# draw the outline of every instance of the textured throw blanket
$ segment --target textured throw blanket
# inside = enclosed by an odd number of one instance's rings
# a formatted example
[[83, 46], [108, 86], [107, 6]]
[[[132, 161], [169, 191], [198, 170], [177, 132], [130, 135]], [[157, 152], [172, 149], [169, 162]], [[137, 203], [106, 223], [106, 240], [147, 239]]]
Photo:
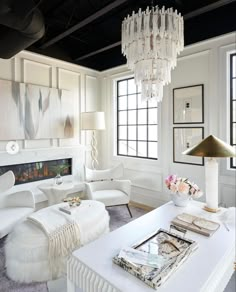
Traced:
[[62, 258], [68, 256], [72, 250], [79, 246], [80, 242], [80, 232], [79, 227], [74, 218], [73, 215], [68, 215], [58, 210], [60, 208], [56, 205], [46, 208], [42, 209], [28, 216], [28, 219], [42, 229], [46, 234], [48, 238], [48, 252], [50, 268], [52, 273], [53, 277], [57, 275], [58, 271], [61, 267], [60, 263]]

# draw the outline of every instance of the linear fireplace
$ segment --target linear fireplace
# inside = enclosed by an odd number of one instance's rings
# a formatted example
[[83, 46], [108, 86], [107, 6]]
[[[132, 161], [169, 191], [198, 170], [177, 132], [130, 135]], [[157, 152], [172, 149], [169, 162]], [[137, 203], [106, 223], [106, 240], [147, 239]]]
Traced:
[[55, 177], [60, 171], [61, 176], [70, 175], [72, 174], [72, 158], [66, 158], [64, 159], [53, 160], [45, 161], [40, 161], [20, 164], [3, 166], [0, 166], [0, 175], [1, 175], [10, 170], [12, 170], [15, 176], [15, 185], [37, 181], [51, 178]]

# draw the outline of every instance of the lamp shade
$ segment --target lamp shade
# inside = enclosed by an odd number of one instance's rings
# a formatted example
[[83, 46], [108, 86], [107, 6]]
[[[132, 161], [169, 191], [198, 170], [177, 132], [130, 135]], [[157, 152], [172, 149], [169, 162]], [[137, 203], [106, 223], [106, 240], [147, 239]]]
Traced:
[[104, 112], [85, 112], [81, 113], [81, 129], [84, 130], [104, 130], [105, 128], [105, 119]]
[[228, 144], [216, 137], [212, 135], [210, 135], [199, 143], [191, 148], [184, 151], [183, 154], [188, 155], [204, 157], [234, 157], [236, 156], [234, 148]]

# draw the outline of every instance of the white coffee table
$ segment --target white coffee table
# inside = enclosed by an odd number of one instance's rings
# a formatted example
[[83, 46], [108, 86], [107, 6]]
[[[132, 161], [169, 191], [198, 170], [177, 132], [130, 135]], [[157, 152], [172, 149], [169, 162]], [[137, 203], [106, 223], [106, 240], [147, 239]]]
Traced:
[[[208, 213], [202, 209], [203, 204], [194, 202], [185, 208], [173, 206], [173, 203], [168, 203], [137, 219], [130, 223], [114, 231], [86, 246], [74, 252], [68, 263], [67, 271], [68, 283], [67, 292], [83, 291], [84, 292], [134, 292], [152, 292], [154, 290], [141, 281], [118, 266], [112, 263], [112, 259], [120, 250], [123, 247], [131, 245], [141, 239], [148, 234], [160, 228], [169, 229], [171, 220], [177, 215], [183, 212], [186, 212], [200, 216], [206, 216], [210, 219], [214, 219], [220, 214], [214, 214]], [[214, 235], [209, 238], [190, 231], [187, 232], [186, 237], [198, 242], [199, 247], [187, 260], [158, 290], [168, 292], [178, 291], [187, 292], [219, 292], [224, 290], [234, 270], [235, 252], [235, 225], [229, 232], [222, 224]]]
[[58, 185], [50, 183], [46, 184], [42, 184], [38, 186], [39, 190], [41, 190], [46, 196], [48, 200], [48, 204], [49, 206], [52, 205], [57, 204], [62, 202], [63, 198], [65, 198], [71, 192], [74, 187], [74, 184], [71, 182], [63, 182], [62, 184]]

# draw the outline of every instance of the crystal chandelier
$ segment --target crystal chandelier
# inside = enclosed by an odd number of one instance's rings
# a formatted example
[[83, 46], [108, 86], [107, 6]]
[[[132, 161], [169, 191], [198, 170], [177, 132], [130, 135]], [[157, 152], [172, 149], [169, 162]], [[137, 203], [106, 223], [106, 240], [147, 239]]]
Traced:
[[163, 95], [163, 86], [171, 82], [171, 69], [175, 68], [177, 61], [177, 55], [184, 49], [183, 24], [183, 17], [171, 8], [166, 10], [164, 6], [161, 10], [157, 6], [150, 9], [148, 8], [143, 13], [140, 8], [138, 13], [133, 12], [131, 16], [128, 15], [122, 22], [122, 53], [126, 56], [128, 68], [134, 71], [135, 84], [141, 88], [141, 97], [142, 101], [153, 99], [161, 102]]

